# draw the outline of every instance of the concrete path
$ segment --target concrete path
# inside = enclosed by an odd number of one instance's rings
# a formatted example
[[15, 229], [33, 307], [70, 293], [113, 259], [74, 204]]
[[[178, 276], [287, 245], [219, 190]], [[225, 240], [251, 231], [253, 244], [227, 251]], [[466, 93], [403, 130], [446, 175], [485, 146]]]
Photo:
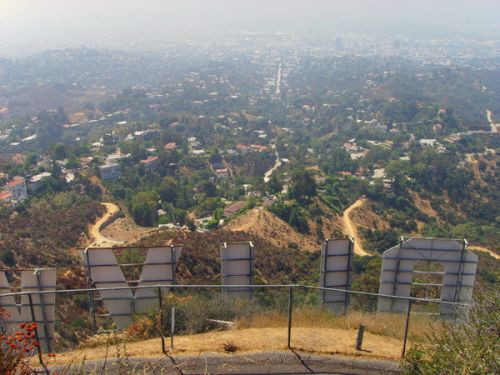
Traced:
[[[166, 356], [162, 358], [112, 360], [86, 363], [85, 372], [92, 372], [111, 374], [135, 373], [148, 374], [354, 374], [399, 374], [399, 363], [395, 361], [368, 359], [356, 357], [346, 357], [337, 355], [327, 356], [322, 356], [305, 353], [295, 350], [280, 352], [267, 352], [242, 355], [234, 354], [221, 355], [177, 356]], [[78, 366], [73, 367], [77, 371]]]

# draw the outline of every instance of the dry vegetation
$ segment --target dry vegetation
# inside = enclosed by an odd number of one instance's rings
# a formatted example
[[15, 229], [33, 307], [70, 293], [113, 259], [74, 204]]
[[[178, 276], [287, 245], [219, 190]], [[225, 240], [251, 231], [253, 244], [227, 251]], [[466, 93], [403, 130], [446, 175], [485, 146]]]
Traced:
[[56, 208], [50, 205], [32, 206], [30, 210], [30, 215], [13, 215], [8, 219], [0, 220], [0, 251], [14, 252], [15, 263], [7, 264], [3, 258], [3, 264], [9, 268], [15, 264], [19, 267], [33, 266], [42, 267], [56, 267], [73, 266], [77, 264], [78, 260], [65, 250], [75, 246], [80, 241], [82, 234], [86, 232], [88, 223], [94, 222], [102, 213], [102, 209], [99, 203], [92, 201], [87, 203], [79, 204], [65, 208]]
[[282, 283], [316, 283], [319, 277], [319, 252], [310, 253], [288, 248], [278, 248], [266, 239], [256, 237], [248, 233], [220, 230], [208, 233], [170, 231], [164, 230], [149, 237], [142, 243], [154, 244], [170, 242], [184, 244], [183, 252], [178, 266], [179, 272], [178, 283], [192, 284], [197, 283], [207, 284], [211, 283], [220, 284], [220, 246], [223, 242], [244, 241], [253, 241], [256, 247], [255, 268], [256, 272], [255, 279], [255, 284], [267, 284], [275, 282]]
[[[382, 358], [399, 359], [401, 353], [404, 322], [404, 314], [366, 314], [354, 312], [346, 316], [336, 317], [327, 311], [311, 308], [300, 308], [293, 312], [292, 347], [302, 351], [323, 354], [341, 354]], [[183, 354], [253, 352], [287, 349], [287, 314], [275, 312], [255, 315], [239, 320], [233, 329], [225, 331], [214, 331], [193, 335], [180, 335], [175, 337], [175, 352]], [[113, 336], [108, 352], [112, 355], [122, 346], [126, 347], [128, 357], [152, 358], [162, 356], [160, 339], [138, 340], [125, 333]], [[77, 350], [64, 353], [57, 356], [57, 364], [77, 363], [83, 359], [90, 360], [103, 359], [106, 351], [104, 349], [110, 342], [110, 335], [101, 335], [90, 339]], [[438, 325], [424, 317], [412, 317], [410, 340], [421, 343], [421, 334]], [[355, 349], [357, 329], [363, 323], [366, 327], [362, 352]]]
[[256, 208], [251, 210], [229, 222], [229, 223], [224, 229], [228, 231], [240, 232], [244, 232], [256, 237], [268, 240], [274, 246], [282, 248], [288, 248], [290, 244], [295, 244], [300, 250], [317, 251], [320, 247], [317, 237], [310, 234], [308, 235], [301, 234], [285, 222], [272, 213], [266, 210]]

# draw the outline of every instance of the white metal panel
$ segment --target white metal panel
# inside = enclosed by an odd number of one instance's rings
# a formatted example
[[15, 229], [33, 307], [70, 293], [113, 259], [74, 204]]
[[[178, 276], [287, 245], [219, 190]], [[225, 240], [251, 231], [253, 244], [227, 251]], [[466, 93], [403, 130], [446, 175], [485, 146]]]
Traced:
[[[46, 294], [32, 294], [32, 298], [35, 320], [38, 324], [37, 332], [42, 349], [47, 350], [47, 343], [43, 316], [45, 313], [47, 332], [50, 339], [54, 338], [55, 326], [55, 302], [56, 298], [55, 293], [50, 293]], [[39, 291], [55, 291], [57, 274], [56, 269], [38, 269], [36, 270], [26, 270], [21, 273], [22, 292]], [[21, 320], [25, 322], [33, 322], [28, 296], [24, 295], [21, 298], [22, 309], [21, 307]], [[38, 283], [38, 278], [40, 281], [40, 287]]]
[[[254, 248], [252, 242], [238, 242], [234, 243], [224, 243], [221, 247], [221, 257], [222, 285], [249, 285], [253, 284], [254, 261]], [[248, 297], [252, 293], [250, 288], [231, 288], [226, 290], [226, 292], [242, 297]]]
[[[16, 302], [14, 296], [8, 296], [4, 297], [0, 297], [0, 306], [5, 309], [9, 316], [5, 318], [2, 322], [5, 329], [9, 332], [13, 332], [17, 330], [19, 322], [21, 322], [21, 317], [19, 308], [16, 306]], [[13, 293], [7, 279], [5, 271], [0, 271], [0, 294], [4, 294]]]
[[[466, 249], [466, 241], [460, 242], [456, 240], [448, 239], [424, 238], [411, 238], [384, 252], [380, 280], [379, 293], [398, 296], [409, 297], [413, 278], [413, 269], [417, 263], [424, 261], [441, 263], [444, 268], [444, 272], [440, 299], [444, 301], [469, 302], [472, 296], [478, 259], [476, 255]], [[408, 301], [382, 297], [378, 298], [378, 311], [387, 311], [400, 312], [407, 311]], [[441, 304], [441, 313], [450, 313], [453, 308], [445, 304]]]
[[[351, 286], [351, 279], [354, 243], [352, 239], [329, 239], [325, 241], [322, 249], [320, 285], [326, 288], [333, 288], [345, 290], [350, 290]], [[322, 305], [327, 307], [335, 312], [344, 312], [348, 305], [349, 299], [349, 293], [334, 291], [321, 290], [321, 301]]]
[[[33, 309], [35, 318], [34, 320], [32, 316], [28, 295], [22, 295], [20, 302], [20, 306], [16, 305], [14, 296], [0, 297], [0, 306], [6, 309], [9, 315], [3, 322], [4, 328], [9, 332], [14, 332], [19, 330], [19, 323], [29, 323], [35, 320], [38, 324], [37, 332], [39, 336], [41, 348], [46, 351], [48, 346], [46, 340], [45, 327], [50, 338], [54, 338], [55, 306], [55, 293], [42, 294], [44, 295], [32, 294]], [[56, 284], [56, 269], [40, 269], [36, 270], [25, 270], [21, 272], [21, 286], [23, 292], [54, 291]], [[9, 293], [13, 293], [7, 279], [5, 272], [0, 272], [0, 294]], [[37, 271], [40, 275], [40, 288], [38, 285]], [[45, 322], [42, 316], [45, 314]], [[43, 314], [41, 301], [43, 303]]]
[[[118, 329], [126, 328], [131, 322], [133, 313], [142, 313], [158, 305], [156, 290], [150, 289], [138, 289], [134, 294], [127, 281], [112, 249], [104, 248], [89, 248], [81, 255], [86, 263], [88, 258], [91, 277], [97, 288], [126, 288], [119, 290], [100, 291], [103, 302]], [[138, 286], [159, 285], [166, 285], [174, 283], [176, 267], [182, 251], [182, 246], [153, 247], [148, 249], [141, 273], [141, 277]]]
[[[141, 273], [140, 286], [157, 285], [165, 285], [174, 284], [176, 279], [176, 268], [182, 252], [182, 246], [176, 245], [177, 246], [156, 247], [148, 249], [145, 262]], [[157, 308], [158, 304], [157, 291], [153, 289], [137, 289], [135, 296], [135, 312], [140, 313], [144, 312], [152, 308]]]
[[83, 256], [85, 263], [88, 256], [91, 277], [94, 283], [97, 288], [127, 288], [120, 290], [99, 291], [104, 304], [116, 325], [118, 329], [125, 329], [131, 322], [133, 310], [133, 294], [119, 265], [112, 249], [89, 248], [85, 250], [89, 253]]

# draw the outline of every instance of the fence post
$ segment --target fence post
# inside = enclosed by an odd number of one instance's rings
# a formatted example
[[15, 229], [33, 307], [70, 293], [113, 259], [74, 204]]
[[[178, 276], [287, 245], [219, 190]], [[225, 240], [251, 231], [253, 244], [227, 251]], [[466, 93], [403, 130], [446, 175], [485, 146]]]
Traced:
[[288, 308], [288, 338], [287, 347], [291, 349], [291, 338], [292, 322], [292, 318], [293, 298], [293, 288], [290, 284], [289, 289]]
[[[40, 293], [38, 296], [42, 315], [44, 334], [48, 352], [50, 353], [52, 352], [51, 339], [49, 329], [48, 322], [46, 314], [44, 298], [44, 294]], [[36, 270], [35, 272], [37, 283], [37, 285], [38, 291], [42, 292], [43, 290], [41, 276], [39, 270]]]
[[165, 341], [163, 332], [164, 322], [164, 318], [162, 304], [162, 293], [160, 285], [157, 290], [158, 290], [158, 294], [159, 312], [160, 325], [159, 330], [161, 341], [162, 350], [163, 354], [166, 354]]
[[[35, 334], [35, 338], [39, 345], [38, 345], [37, 349], [39, 362], [40, 364], [44, 369], [46, 374], [50, 374], [50, 373], [46, 365], [43, 360], [39, 337], [38, 332], [38, 326], [34, 331]], [[34, 309], [32, 297], [31, 293], [28, 293], [28, 300], [30, 307], [31, 318], [33, 323], [37, 323], [35, 314]]]
[[408, 333], [409, 329], [410, 317], [411, 308], [412, 304], [412, 300], [410, 298], [408, 301], [408, 305], [406, 317], [404, 330], [403, 345], [401, 356], [402, 359], [403, 357], [404, 359], [406, 350]]
[[364, 325], [360, 325], [358, 329], [358, 333], [356, 341], [356, 350], [362, 350], [362, 344], [364, 335], [365, 327]]
[[171, 312], [171, 348], [173, 351], [174, 347], [174, 341], [175, 323], [175, 307], [172, 307]]

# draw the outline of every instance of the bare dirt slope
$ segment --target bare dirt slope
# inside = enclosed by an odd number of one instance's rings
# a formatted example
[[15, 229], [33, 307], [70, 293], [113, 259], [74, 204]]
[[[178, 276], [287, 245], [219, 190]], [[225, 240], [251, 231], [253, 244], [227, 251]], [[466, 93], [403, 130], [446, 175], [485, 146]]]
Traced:
[[354, 249], [355, 254], [363, 256], [367, 256], [372, 255], [365, 250], [364, 250], [361, 237], [358, 234], [357, 228], [358, 224], [354, 222], [351, 217], [352, 212], [357, 209], [363, 206], [365, 202], [363, 199], [359, 199], [355, 202], [345, 210], [342, 217], [344, 226], [344, 231], [349, 237], [353, 238], [355, 242]]
[[419, 194], [415, 192], [413, 195], [414, 201], [415, 204], [418, 209], [425, 214], [431, 217], [435, 217], [439, 214], [433, 209], [431, 204], [429, 200], [422, 198]]
[[133, 242], [138, 240], [144, 237], [153, 232], [158, 231], [158, 228], [148, 228], [140, 226], [134, 223], [133, 219], [129, 215], [119, 218], [102, 230], [101, 233], [107, 238], [123, 242]]
[[309, 251], [317, 251], [321, 248], [317, 238], [311, 234], [307, 235], [302, 234], [293, 229], [290, 225], [267, 210], [255, 208], [229, 222], [223, 229], [227, 231], [238, 232], [243, 232], [266, 240], [275, 246], [281, 248], [288, 248], [290, 244], [296, 244], [299, 249]]

